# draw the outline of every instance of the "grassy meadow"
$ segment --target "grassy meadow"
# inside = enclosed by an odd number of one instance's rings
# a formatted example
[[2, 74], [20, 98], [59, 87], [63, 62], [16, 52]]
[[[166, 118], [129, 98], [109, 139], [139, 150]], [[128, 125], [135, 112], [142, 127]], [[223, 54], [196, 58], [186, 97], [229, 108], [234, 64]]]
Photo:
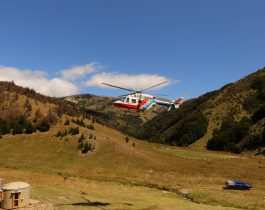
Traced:
[[[150, 209], [174, 209], [247, 209], [265, 209], [265, 158], [250, 154], [240, 155], [234, 155], [230, 153], [218, 152], [212, 152], [155, 144], [137, 140], [132, 138], [126, 143], [124, 135], [111, 129], [102, 126], [94, 123], [95, 131], [80, 127], [80, 134], [74, 136], [69, 134], [62, 138], [54, 136], [60, 130], [67, 130], [71, 127], [77, 127], [71, 123], [68, 127], [62, 123], [53, 127], [51, 131], [46, 133], [35, 133], [28, 135], [6, 135], [0, 141], [0, 177], [4, 178], [6, 182], [20, 180], [30, 183], [32, 187], [32, 197], [47, 202], [52, 203], [59, 209]], [[96, 137], [95, 142], [96, 148], [92, 153], [82, 154], [77, 149], [77, 142], [82, 132], [87, 136], [91, 134]], [[252, 190], [244, 191], [226, 190], [222, 188], [226, 179], [241, 179], [254, 185]], [[64, 181], [64, 176], [68, 177]]]

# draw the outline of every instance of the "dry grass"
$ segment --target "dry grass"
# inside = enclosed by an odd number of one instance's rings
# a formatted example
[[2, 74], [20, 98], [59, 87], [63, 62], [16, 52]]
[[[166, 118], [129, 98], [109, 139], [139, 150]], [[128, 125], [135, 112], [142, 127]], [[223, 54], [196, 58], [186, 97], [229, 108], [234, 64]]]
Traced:
[[[249, 156], [235, 156], [228, 153], [219, 153], [188, 150], [181, 148], [171, 147], [139, 141], [132, 138], [126, 143], [124, 135], [103, 126], [95, 124], [96, 131], [86, 130], [97, 136], [96, 143], [96, 150], [92, 154], [82, 155], [76, 150], [78, 136], [67, 136], [62, 139], [52, 136], [59, 130], [68, 129], [70, 126], [58, 125], [49, 133], [37, 133], [29, 135], [5, 136], [0, 142], [0, 175], [8, 180], [18, 179], [29, 182], [37, 193], [47, 201], [62, 204], [57, 207], [61, 209], [98, 209], [98, 207], [105, 209], [224, 209], [219, 206], [233, 207], [247, 209], [265, 209], [265, 188], [264, 184], [265, 158]], [[226, 179], [240, 179], [250, 182], [254, 187], [249, 191], [235, 191], [222, 189], [223, 184]], [[82, 203], [82, 205], [93, 205], [80, 197], [80, 191], [89, 192], [85, 197], [92, 202], [99, 202], [100, 207], [93, 206], [69, 205], [75, 203]], [[183, 191], [197, 203], [195, 203], [183, 198], [178, 194]], [[67, 181], [63, 183], [63, 178], [65, 174], [70, 177]], [[84, 128], [80, 128], [81, 132], [85, 132]], [[136, 146], [132, 147], [133, 141]]]

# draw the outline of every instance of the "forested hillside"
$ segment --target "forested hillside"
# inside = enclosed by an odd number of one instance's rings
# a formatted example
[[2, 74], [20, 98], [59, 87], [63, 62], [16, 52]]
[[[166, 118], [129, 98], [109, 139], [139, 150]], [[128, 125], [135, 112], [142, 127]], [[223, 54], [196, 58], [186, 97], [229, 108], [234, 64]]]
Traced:
[[144, 139], [149, 141], [182, 146], [194, 145], [198, 144], [212, 150], [218, 150], [231, 151], [237, 153], [250, 150], [255, 150], [259, 153], [264, 153], [265, 138], [265, 69], [264, 68], [232, 84], [226, 85], [219, 90], [208, 93], [198, 98], [190, 100], [184, 103], [180, 109], [161, 113], [139, 128], [134, 134], [137, 138]]
[[84, 95], [72, 96], [61, 99], [47, 97], [37, 93], [33, 90], [17, 86], [12, 82], [0, 82], [0, 136], [9, 133], [15, 134], [26, 133], [31, 133], [37, 131], [47, 131], [54, 124], [58, 121], [63, 114], [70, 116], [78, 116], [82, 115], [92, 120], [108, 126], [127, 134], [147, 141], [180, 146], [192, 146], [214, 150], [221, 150], [239, 153], [246, 151], [253, 150], [260, 154], [264, 153], [265, 141], [265, 68], [264, 68], [234, 83], [228, 84], [218, 90], [207, 93], [197, 98], [186, 101], [179, 109], [173, 109], [169, 112], [161, 108], [156, 107], [142, 115], [136, 112], [131, 112], [125, 113], [126, 110], [116, 108], [112, 106], [113, 102], [117, 99], [110, 97], [101, 97], [88, 94]]
[[40, 94], [31, 89], [22, 87], [16, 85], [12, 82], [7, 82], [1, 81], [0, 84], [0, 139], [1, 136], [9, 133], [14, 135], [23, 133], [30, 134], [37, 131], [45, 132], [49, 130], [52, 125], [56, 124], [63, 114], [70, 116], [79, 116], [80, 112], [79, 111], [56, 98], [48, 97]]
[[216, 92], [212, 92], [198, 98], [187, 101], [182, 105], [180, 109], [172, 109], [170, 112], [166, 111], [158, 115], [138, 129], [134, 135], [141, 139], [147, 139], [153, 142], [163, 143], [173, 145], [183, 146], [187, 146], [193, 143], [199, 139], [204, 136], [207, 131], [208, 121], [202, 111], [204, 106], [204, 102], [218, 93], [217, 90]]
[[134, 110], [130, 110], [117, 108], [112, 105], [118, 99], [113, 97], [99, 96], [94, 95], [90, 94], [83, 94], [79, 95], [64, 97], [63, 99], [68, 103], [79, 110], [82, 110], [88, 117], [101, 124], [112, 128], [127, 134], [129, 135], [133, 135], [135, 131], [144, 123], [148, 121], [161, 112], [166, 109], [163, 107], [157, 107], [145, 113], [144, 115]]

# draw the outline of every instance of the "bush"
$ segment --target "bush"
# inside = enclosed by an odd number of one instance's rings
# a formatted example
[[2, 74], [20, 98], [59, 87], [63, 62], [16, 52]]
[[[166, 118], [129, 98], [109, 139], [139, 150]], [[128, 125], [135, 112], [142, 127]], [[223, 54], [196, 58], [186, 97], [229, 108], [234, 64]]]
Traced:
[[126, 143], [130, 142], [129, 141], [129, 137], [127, 135], [125, 138]]
[[88, 150], [89, 152], [92, 148], [92, 145], [91, 144], [86, 142], [84, 145], [84, 146], [82, 150], [83, 155], [84, 154], [88, 153]]
[[265, 128], [264, 126], [262, 133], [263, 143], [265, 140]]
[[69, 134], [75, 135], [79, 134], [79, 128], [77, 127], [75, 128], [70, 128], [69, 130]]
[[54, 136], [58, 137], [62, 137], [61, 138], [67, 135], [67, 131], [65, 130], [63, 131], [58, 131], [56, 135]]
[[29, 122], [28, 122], [25, 129], [25, 133], [27, 134], [31, 134], [36, 131], [35, 127]]
[[264, 105], [261, 107], [255, 112], [254, 113], [252, 116], [252, 120], [254, 124], [260, 120], [264, 118], [265, 118], [265, 105]]
[[44, 119], [45, 120], [42, 120], [40, 124], [37, 125], [37, 130], [39, 130], [41, 132], [46, 132], [50, 129], [50, 125], [48, 121]]
[[261, 146], [265, 144], [264, 143], [261, 135], [259, 134], [252, 134], [254, 135], [249, 135], [244, 138], [240, 144], [242, 147], [248, 150], [252, 150], [256, 149]]
[[264, 77], [260, 77], [258, 76], [256, 77], [252, 80], [251, 87], [252, 88], [260, 91], [261, 90], [265, 87], [265, 79]]
[[88, 127], [87, 128], [91, 130], [95, 130], [93, 125], [91, 124], [86, 126]]
[[70, 121], [71, 120], [67, 119], [64, 124], [65, 125], [70, 125]]
[[249, 112], [251, 112], [255, 111], [260, 104], [260, 102], [257, 97], [256, 95], [252, 95], [254, 96], [250, 96], [246, 98], [243, 104], [244, 109]]
[[54, 136], [59, 137], [61, 136], [61, 131], [58, 131], [56, 135]]
[[23, 132], [23, 127], [22, 126], [18, 124], [14, 124], [13, 126], [12, 133], [14, 135], [18, 134], [22, 134]]
[[79, 143], [77, 147], [78, 150], [82, 150], [84, 146], [82, 141], [80, 142]]
[[84, 142], [82, 141], [85, 140], [87, 138], [83, 135], [85, 134], [81, 134], [80, 138], [78, 139], [78, 143]]
[[10, 132], [10, 125], [7, 121], [0, 118], [0, 135], [3, 135], [11, 133]]

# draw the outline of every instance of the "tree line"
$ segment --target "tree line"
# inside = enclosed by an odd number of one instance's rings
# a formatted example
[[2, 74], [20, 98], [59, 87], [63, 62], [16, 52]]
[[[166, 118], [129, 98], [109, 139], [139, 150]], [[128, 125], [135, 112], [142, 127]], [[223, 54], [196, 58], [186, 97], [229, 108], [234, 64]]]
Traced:
[[[254, 150], [265, 146], [265, 76], [258, 75], [254, 77], [250, 83], [250, 87], [254, 92], [254, 94], [249, 96], [244, 102], [243, 106], [250, 114], [250, 118], [244, 117], [238, 122], [234, 120], [232, 116], [229, 117], [222, 122], [220, 129], [216, 129], [213, 133], [213, 137], [208, 141], [207, 146], [208, 149], [215, 150], [229, 151], [233, 152], [238, 153], [249, 150]], [[259, 128], [253, 131], [250, 127], [255, 126]]]
[[25, 133], [26, 134], [30, 134], [36, 132], [37, 130], [41, 132], [45, 132], [49, 130], [51, 125], [49, 124], [51, 124], [47, 118], [45, 118], [41, 120], [36, 124], [31, 122], [32, 121], [27, 120], [25, 116], [21, 115], [20, 116], [6, 120], [0, 118], [0, 136], [7, 134], [11, 134], [15, 135], [17, 134], [21, 134]]

